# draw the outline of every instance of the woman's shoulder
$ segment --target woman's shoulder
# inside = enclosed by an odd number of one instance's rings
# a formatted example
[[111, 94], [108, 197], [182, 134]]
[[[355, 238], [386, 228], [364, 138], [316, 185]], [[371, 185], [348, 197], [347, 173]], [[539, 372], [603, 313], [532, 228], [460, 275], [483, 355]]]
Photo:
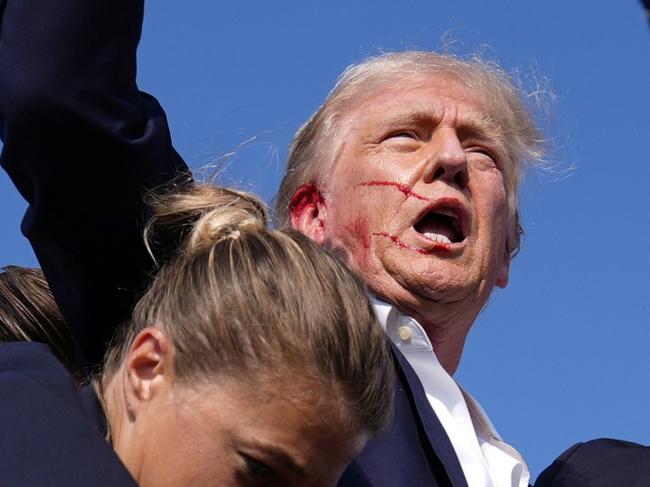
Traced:
[[64, 486], [136, 486], [132, 478], [100, 431], [96, 419], [88, 414], [75, 380], [65, 368], [54, 356], [46, 345], [30, 342], [12, 342], [0, 344], [0, 454], [0, 470], [3, 478], [2, 485], [7, 487], [40, 485]]
[[24, 341], [13, 341], [0, 343], [0, 374], [5, 373], [20, 373], [28, 375], [35, 374], [62, 375], [70, 375], [65, 368], [54, 355], [48, 346], [44, 343]]
[[[75, 379], [54, 355], [46, 344], [34, 342], [23, 342], [17, 341], [0, 343], [0, 395], [3, 399], [0, 403], [0, 418], [8, 418], [9, 411], [38, 411], [40, 407], [47, 407], [51, 414], [59, 413], [58, 408], [68, 412], [68, 416], [73, 417], [77, 410], [82, 411], [77, 405], [79, 398]], [[24, 418], [28, 419], [25, 413]]]

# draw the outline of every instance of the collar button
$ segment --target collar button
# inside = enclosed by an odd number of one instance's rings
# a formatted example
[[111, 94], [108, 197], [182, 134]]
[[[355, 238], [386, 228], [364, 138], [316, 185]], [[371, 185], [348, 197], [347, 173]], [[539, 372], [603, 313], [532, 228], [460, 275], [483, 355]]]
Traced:
[[412, 331], [410, 327], [408, 326], [403, 325], [398, 328], [398, 335], [401, 341], [410, 341], [412, 337]]

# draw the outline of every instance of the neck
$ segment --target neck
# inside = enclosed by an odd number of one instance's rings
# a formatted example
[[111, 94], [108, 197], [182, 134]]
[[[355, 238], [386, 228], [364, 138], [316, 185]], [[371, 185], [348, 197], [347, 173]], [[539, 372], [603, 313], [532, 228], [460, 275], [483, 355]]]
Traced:
[[134, 468], [133, 457], [134, 443], [130, 437], [129, 420], [129, 415], [122, 392], [122, 368], [110, 378], [103, 378], [101, 384], [100, 391], [102, 395], [101, 402], [106, 416], [108, 431], [108, 438], [114, 450], [134, 478], [138, 478], [138, 471]]
[[453, 336], [449, 334], [440, 333], [436, 333], [437, 330], [431, 328], [425, 325], [424, 328], [431, 342], [435, 353], [438, 360], [447, 373], [452, 377], [457, 370], [461, 359], [467, 334]]
[[115, 445], [115, 434], [119, 431], [121, 422], [121, 414], [117, 414], [119, 409], [117, 406], [116, 387], [117, 378], [114, 376], [109, 379], [103, 378], [96, 383], [96, 390], [106, 418], [108, 434], [107, 432], [107, 438], [111, 444]]

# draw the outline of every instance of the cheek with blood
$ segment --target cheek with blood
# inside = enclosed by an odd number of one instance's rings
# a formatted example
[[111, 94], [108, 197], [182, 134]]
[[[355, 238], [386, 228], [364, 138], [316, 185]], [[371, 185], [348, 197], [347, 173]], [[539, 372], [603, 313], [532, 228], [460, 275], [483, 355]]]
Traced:
[[[435, 243], [432, 248], [423, 249], [412, 246], [402, 241], [397, 237], [386, 232], [375, 232], [371, 235], [390, 239], [396, 245], [401, 248], [407, 249], [425, 255], [431, 255], [437, 252], [449, 252], [450, 248], [448, 244], [440, 243]], [[413, 198], [424, 201], [430, 201], [430, 199], [413, 191], [412, 188], [405, 184], [393, 181], [376, 180], [361, 183], [360, 186], [371, 187], [391, 187], [404, 194], [408, 198]], [[364, 243], [365, 248], [369, 248], [369, 236], [366, 244]], [[367, 225], [365, 229], [367, 234]]]
[[330, 239], [323, 244], [331, 250], [342, 260], [357, 271], [363, 274], [369, 267], [370, 247], [371, 242], [370, 227], [368, 219], [364, 216], [360, 216], [350, 222], [343, 224], [335, 230], [336, 236], [334, 240]]
[[437, 252], [449, 252], [450, 248], [448, 244], [439, 243], [435, 243], [433, 247], [427, 249], [419, 248], [409, 245], [402, 241], [397, 237], [386, 232], [376, 232], [372, 235], [387, 238], [389, 239], [399, 247], [413, 251], [423, 255], [431, 255]]
[[367, 218], [365, 216], [356, 218], [352, 223], [345, 226], [345, 229], [350, 235], [354, 235], [359, 242], [361, 242], [362, 247], [367, 251], [370, 247], [370, 238], [369, 223]]
[[360, 184], [362, 186], [370, 187], [377, 186], [392, 187], [404, 194], [407, 198], [412, 197], [419, 200], [426, 201], [430, 199], [413, 191], [412, 188], [405, 184], [397, 182], [391, 181], [368, 181]]

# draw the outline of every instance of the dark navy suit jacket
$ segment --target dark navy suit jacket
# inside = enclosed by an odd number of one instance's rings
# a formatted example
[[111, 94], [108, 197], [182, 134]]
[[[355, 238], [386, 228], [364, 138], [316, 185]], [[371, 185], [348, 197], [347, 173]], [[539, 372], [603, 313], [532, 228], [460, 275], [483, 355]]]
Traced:
[[78, 389], [69, 373], [44, 344], [25, 342], [0, 343], [0, 484], [4, 487], [113, 487], [117, 486], [136, 487], [136, 484], [105, 438], [105, 422], [102, 410], [91, 388]]
[[574, 445], [562, 454], [546, 469], [541, 473], [535, 483], [535, 487], [650, 487], [650, 447], [630, 442], [611, 439], [598, 439]]
[[[116, 326], [129, 316], [132, 305], [149, 280], [153, 266], [144, 248], [141, 232], [147, 213], [142, 199], [146, 191], [168, 183], [188, 168], [173, 148], [164, 113], [154, 98], [139, 91], [135, 82], [137, 45], [139, 40], [143, 11], [142, 0], [0, 0], [0, 132], [5, 143], [0, 161], [30, 205], [21, 228], [30, 241], [64, 315], [76, 336], [81, 363], [98, 364]], [[398, 350], [393, 350], [398, 378], [395, 419], [389, 430], [370, 444], [342, 476], [340, 486], [467, 486], [464, 476], [448, 437], [431, 408], [416, 375]]]

